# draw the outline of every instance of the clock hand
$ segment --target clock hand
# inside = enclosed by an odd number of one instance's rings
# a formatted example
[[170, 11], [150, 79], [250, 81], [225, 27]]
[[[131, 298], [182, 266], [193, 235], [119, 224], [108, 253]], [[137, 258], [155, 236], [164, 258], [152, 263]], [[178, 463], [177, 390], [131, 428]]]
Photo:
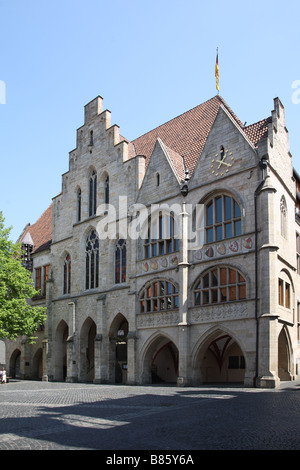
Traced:
[[222, 163], [223, 164], [230, 167], [232, 166], [232, 164], [227, 163], [223, 161], [217, 160], [215, 160], [219, 163], [220, 163], [219, 167], [218, 167], [219, 169]]

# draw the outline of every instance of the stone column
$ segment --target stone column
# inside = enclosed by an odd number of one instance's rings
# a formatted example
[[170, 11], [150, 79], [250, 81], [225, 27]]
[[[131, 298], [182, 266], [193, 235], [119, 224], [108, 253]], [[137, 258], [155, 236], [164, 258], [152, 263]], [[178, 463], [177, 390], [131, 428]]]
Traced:
[[95, 340], [95, 368], [94, 383], [108, 383], [108, 367], [107, 350], [107, 346], [106, 321], [106, 295], [102, 294], [97, 297], [97, 311], [96, 326], [97, 330]]
[[180, 261], [178, 265], [179, 271], [179, 284], [180, 288], [179, 293], [179, 315], [180, 321], [178, 325], [179, 339], [179, 356], [178, 373], [177, 384], [180, 386], [184, 386], [191, 383], [190, 365], [189, 342], [188, 304], [188, 271], [189, 267], [188, 258], [188, 217], [189, 215], [186, 211], [185, 201], [182, 205], [182, 214], [181, 212], [182, 219], [181, 246]]
[[48, 347], [48, 339], [46, 338], [44, 338], [42, 342], [42, 369], [43, 367], [42, 381], [48, 381], [47, 366]]
[[68, 305], [72, 307], [69, 312], [69, 331], [70, 333], [67, 339], [67, 373], [66, 382], [78, 382], [78, 367], [76, 353], [77, 340], [76, 327], [76, 319], [77, 299], [68, 303]]
[[277, 373], [278, 369], [278, 338], [277, 325], [278, 315], [270, 314], [264, 314], [259, 319], [259, 329], [258, 360], [259, 358], [258, 368], [257, 386], [263, 388], [278, 388], [280, 381]]
[[127, 383], [128, 385], [132, 385], [136, 384], [136, 372], [135, 368], [136, 360], [135, 362], [136, 346], [136, 333], [134, 332], [129, 332], [127, 336]]

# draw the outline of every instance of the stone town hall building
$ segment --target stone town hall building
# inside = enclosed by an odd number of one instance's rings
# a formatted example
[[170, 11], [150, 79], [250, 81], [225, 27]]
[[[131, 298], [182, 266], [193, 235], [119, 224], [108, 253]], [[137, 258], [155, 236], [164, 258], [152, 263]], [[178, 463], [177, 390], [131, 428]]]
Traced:
[[30, 255], [23, 262], [31, 270], [36, 287], [41, 293], [31, 303], [47, 306], [47, 321], [38, 331], [36, 344], [28, 346], [24, 338], [6, 342], [6, 363], [8, 375], [54, 381], [137, 384], [156, 383], [176, 383], [180, 385], [239, 382], [247, 386], [276, 387], [281, 380], [294, 380], [299, 373], [300, 293], [300, 223], [298, 218], [299, 178], [293, 167], [283, 105], [277, 97], [274, 101], [274, 109], [268, 117], [252, 125], [244, 126], [221, 96], [217, 96], [130, 142], [120, 134], [118, 125], [111, 125], [111, 113], [103, 108], [103, 100], [99, 96], [85, 106], [84, 123], [77, 131], [77, 146], [69, 155], [69, 169], [62, 177], [62, 189], [36, 223], [26, 227], [20, 239]]

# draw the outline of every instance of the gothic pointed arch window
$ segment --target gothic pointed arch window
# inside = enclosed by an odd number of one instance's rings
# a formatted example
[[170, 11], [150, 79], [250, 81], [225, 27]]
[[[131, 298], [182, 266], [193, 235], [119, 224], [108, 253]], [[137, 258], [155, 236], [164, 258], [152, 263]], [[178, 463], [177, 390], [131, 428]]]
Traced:
[[97, 288], [99, 287], [99, 239], [97, 235], [95, 230], [91, 230], [87, 238], [86, 243], [86, 248], [85, 252], [86, 256], [86, 271], [85, 286], [86, 290]]
[[97, 174], [95, 170], [93, 170], [89, 179], [89, 216], [92, 216], [96, 214], [97, 204]]
[[109, 176], [107, 175], [104, 182], [104, 202], [105, 204], [109, 204]]
[[287, 238], [287, 207], [286, 200], [284, 196], [282, 196], [280, 201], [280, 205], [281, 223], [281, 235], [285, 238]]
[[116, 245], [115, 256], [115, 284], [127, 282], [126, 281], [126, 241], [123, 239], [119, 239]]
[[63, 287], [63, 294], [70, 294], [71, 290], [71, 258], [69, 254], [67, 254], [64, 259], [64, 268]]

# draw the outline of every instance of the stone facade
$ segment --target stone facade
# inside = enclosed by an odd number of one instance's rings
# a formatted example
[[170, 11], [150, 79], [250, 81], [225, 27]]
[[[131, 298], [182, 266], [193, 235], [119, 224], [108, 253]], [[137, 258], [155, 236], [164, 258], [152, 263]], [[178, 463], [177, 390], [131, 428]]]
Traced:
[[[43, 330], [38, 333], [37, 344], [29, 346], [22, 337], [16, 342], [6, 342], [6, 359], [9, 375], [55, 381], [140, 384], [170, 381], [182, 386], [209, 383], [241, 382], [246, 386], [277, 387], [280, 380], [293, 380], [298, 375], [300, 279], [296, 243], [298, 225], [298, 193], [299, 177], [293, 168], [283, 107], [278, 97], [274, 101], [274, 109], [269, 117], [248, 127], [243, 125], [221, 97], [217, 96], [132, 142], [121, 137], [118, 126], [111, 124], [111, 113], [104, 109], [101, 96], [86, 105], [84, 126], [77, 130], [77, 146], [69, 155], [69, 171], [62, 176], [62, 191], [52, 201], [51, 243], [33, 250], [33, 277], [38, 267], [49, 266], [44, 297], [31, 302], [47, 304], [48, 319]], [[35, 244], [40, 235], [30, 225], [25, 232], [29, 231]], [[168, 228], [168, 239], [161, 233]], [[148, 239], [148, 227], [154, 230]]]

